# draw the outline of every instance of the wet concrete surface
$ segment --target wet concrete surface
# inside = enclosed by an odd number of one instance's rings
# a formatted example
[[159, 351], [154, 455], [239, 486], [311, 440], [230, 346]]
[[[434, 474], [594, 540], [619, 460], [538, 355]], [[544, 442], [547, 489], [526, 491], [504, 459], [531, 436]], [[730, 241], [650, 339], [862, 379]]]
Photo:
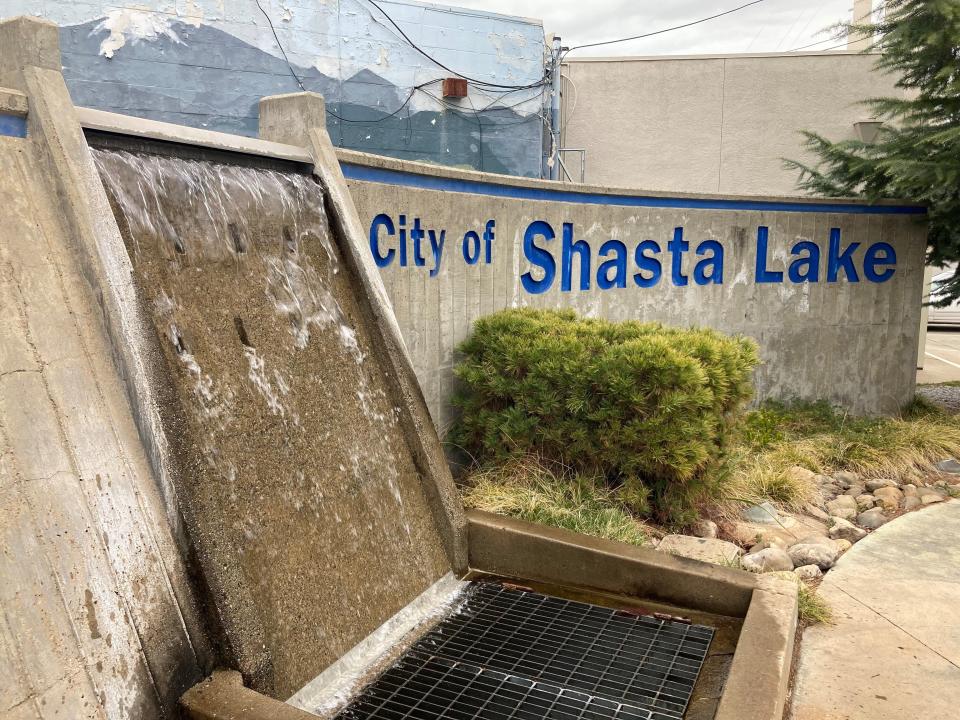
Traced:
[[175, 475], [174, 483], [204, 584], [208, 587], [212, 627], [220, 627], [221, 662], [242, 670], [255, 689], [284, 700], [390, 617], [450, 568], [429, 510], [414, 456], [397, 420], [399, 399], [393, 397], [383, 354], [326, 217], [322, 189], [311, 176], [262, 168], [137, 153], [96, 151], [97, 162], [132, 261], [142, 305], [154, 333], [160, 415]]

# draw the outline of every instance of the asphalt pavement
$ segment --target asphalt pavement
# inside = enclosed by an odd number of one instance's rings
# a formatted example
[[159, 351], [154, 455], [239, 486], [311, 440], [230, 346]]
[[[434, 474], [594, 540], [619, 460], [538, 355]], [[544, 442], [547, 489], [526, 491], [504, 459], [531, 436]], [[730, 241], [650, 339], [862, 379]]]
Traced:
[[950, 381], [960, 381], [960, 329], [928, 330], [927, 337], [923, 370], [918, 371], [917, 380], [919, 384], [940, 383]]

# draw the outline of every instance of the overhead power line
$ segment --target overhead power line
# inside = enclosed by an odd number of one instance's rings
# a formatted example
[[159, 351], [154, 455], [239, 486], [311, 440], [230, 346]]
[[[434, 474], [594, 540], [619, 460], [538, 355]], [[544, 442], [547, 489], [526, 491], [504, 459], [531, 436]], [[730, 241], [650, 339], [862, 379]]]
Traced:
[[[387, 13], [376, 3], [370, 0], [370, 4], [375, 6], [384, 15], [411, 46], [439, 66], [469, 81], [482, 86], [485, 93], [497, 92], [501, 95], [480, 111], [472, 110], [475, 114], [491, 108], [505, 96], [525, 90], [544, 87], [545, 79], [535, 83], [523, 85], [502, 85], [474, 79], [456, 72], [435, 60], [413, 43]], [[373, 119], [353, 119], [344, 117], [326, 107], [326, 113], [342, 122], [366, 124], [382, 122], [398, 115], [411, 101], [414, 95], [419, 91], [436, 98], [432, 93], [427, 93], [423, 88], [441, 81], [440, 77], [411, 87], [409, 92], [401, 104], [393, 111], [379, 118]], [[306, 91], [304, 83], [293, 67], [281, 42], [271, 18], [258, 0], [254, 0], [266, 20], [291, 75], [301, 90]], [[494, 110], [508, 110], [536, 98], [532, 97], [512, 105], [495, 107]], [[541, 89], [541, 100], [543, 94]]]
[[427, 86], [442, 81], [439, 79], [435, 79], [412, 87], [401, 105], [393, 111], [379, 118], [371, 119], [354, 119], [346, 118], [328, 109], [325, 111], [331, 116], [343, 122], [351, 123], [370, 124], [378, 123], [396, 116], [408, 105], [417, 91]]
[[[788, 50], [785, 52], [795, 52], [814, 47], [829, 42], [835, 42], [841, 39], [841, 36], [833, 36], [805, 45]], [[882, 6], [872, 9], [861, 17], [854, 19], [853, 24], [855, 25], [865, 20], [882, 11]], [[828, 48], [821, 48], [817, 50], [823, 51], [832, 50], [843, 45], [838, 45]], [[850, 42], [848, 38], [843, 44]], [[846, 35], [849, 36], [849, 31]]]
[[[473, 108], [465, 108], [450, 102], [424, 89], [443, 80], [439, 78], [413, 86], [401, 104], [393, 111], [378, 118], [369, 118], [365, 119], [344, 117], [328, 109], [326, 113], [343, 122], [361, 124], [375, 124], [397, 116], [411, 101], [414, 95], [419, 92], [432, 98], [444, 106], [461, 113], [475, 115], [479, 118], [483, 112], [508, 111], [527, 103], [542, 99], [543, 92], [508, 105], [494, 105], [499, 102], [509, 93], [504, 93], [487, 105], [479, 109]], [[515, 123], [499, 123], [491, 121], [499, 127], [504, 127]], [[522, 122], [528, 122], [525, 118]]]
[[739, 11], [766, 1], [767, 0], [752, 0], [752, 1], [726, 11], [692, 21], [682, 24], [639, 35], [591, 43], [583, 44], [571, 47], [567, 51], [567, 53], [580, 49], [600, 46], [631, 41], [650, 37], [682, 29], [696, 25], [728, 15], [735, 13]]
[[306, 91], [304, 85], [301, 79], [297, 74], [288, 58], [285, 50], [280, 41], [274, 25], [269, 15], [260, 3], [260, 0], [254, 0], [261, 12], [266, 19], [278, 47], [288, 68], [290, 73], [302, 91]]
[[[819, 13], [827, 3], [827, 0], [823, 0], [814, 10], [798, 34], [794, 37], [792, 42], [798, 41], [803, 37], [813, 20]], [[789, 45], [793, 43], [786, 43]]]
[[[841, 43], [833, 46], [822, 48], [817, 48], [815, 52], [826, 52], [838, 49], [845, 48], [849, 47], [849, 41], [845, 41]], [[794, 52], [797, 50], [791, 50], [790, 52]]]
[[[535, 83], [523, 84], [505, 84], [482, 80], [468, 76], [449, 67], [432, 56], [426, 51], [415, 43], [382, 7], [374, 0], [368, 0], [390, 23], [407, 43], [423, 56], [439, 67], [474, 84], [494, 88], [500, 88], [516, 90], [538, 87], [545, 84], [547, 78], [542, 78]], [[758, 3], [763, 0], [754, 0]]]

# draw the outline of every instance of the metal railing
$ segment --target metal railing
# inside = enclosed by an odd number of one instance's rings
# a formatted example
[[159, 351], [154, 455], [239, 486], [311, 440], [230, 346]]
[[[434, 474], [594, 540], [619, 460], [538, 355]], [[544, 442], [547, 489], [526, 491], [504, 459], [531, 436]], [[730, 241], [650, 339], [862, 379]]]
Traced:
[[563, 160], [563, 153], [578, 153], [580, 157], [580, 166], [579, 183], [585, 183], [585, 158], [586, 150], [582, 148], [560, 148], [557, 156], [557, 160], [563, 173], [566, 177], [567, 181], [573, 182], [574, 181]]

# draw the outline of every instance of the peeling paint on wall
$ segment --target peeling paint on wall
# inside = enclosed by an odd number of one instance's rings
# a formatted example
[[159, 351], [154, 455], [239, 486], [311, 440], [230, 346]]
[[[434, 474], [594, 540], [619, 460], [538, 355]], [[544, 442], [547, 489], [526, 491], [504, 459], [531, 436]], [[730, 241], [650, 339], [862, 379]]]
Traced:
[[[171, 26], [171, 21], [162, 15], [149, 12], [123, 9], [119, 9], [110, 12], [107, 17], [96, 26], [95, 32], [108, 31], [109, 35], [100, 42], [99, 54], [107, 58], [112, 58], [117, 50], [126, 45], [128, 41], [136, 43], [141, 40], [152, 41], [164, 36], [178, 44], [182, 41]], [[195, 24], [199, 27], [199, 19]]]
[[[250, 136], [257, 135], [258, 100], [265, 95], [299, 91], [301, 87], [324, 94], [329, 112], [328, 129], [336, 146], [400, 158], [516, 175], [539, 176], [541, 166], [543, 89], [482, 91], [472, 82], [467, 99], [443, 99], [439, 81], [450, 74], [404, 40], [368, 0], [260, 0], [263, 13], [254, 0], [83, 0], [0, 0], [0, 17], [28, 14], [45, 17], [60, 25], [65, 79], [77, 105]], [[542, 24], [528, 19], [403, 0], [383, 0], [380, 4], [427, 55], [466, 76], [505, 86], [537, 83], [544, 76], [544, 37]]]

